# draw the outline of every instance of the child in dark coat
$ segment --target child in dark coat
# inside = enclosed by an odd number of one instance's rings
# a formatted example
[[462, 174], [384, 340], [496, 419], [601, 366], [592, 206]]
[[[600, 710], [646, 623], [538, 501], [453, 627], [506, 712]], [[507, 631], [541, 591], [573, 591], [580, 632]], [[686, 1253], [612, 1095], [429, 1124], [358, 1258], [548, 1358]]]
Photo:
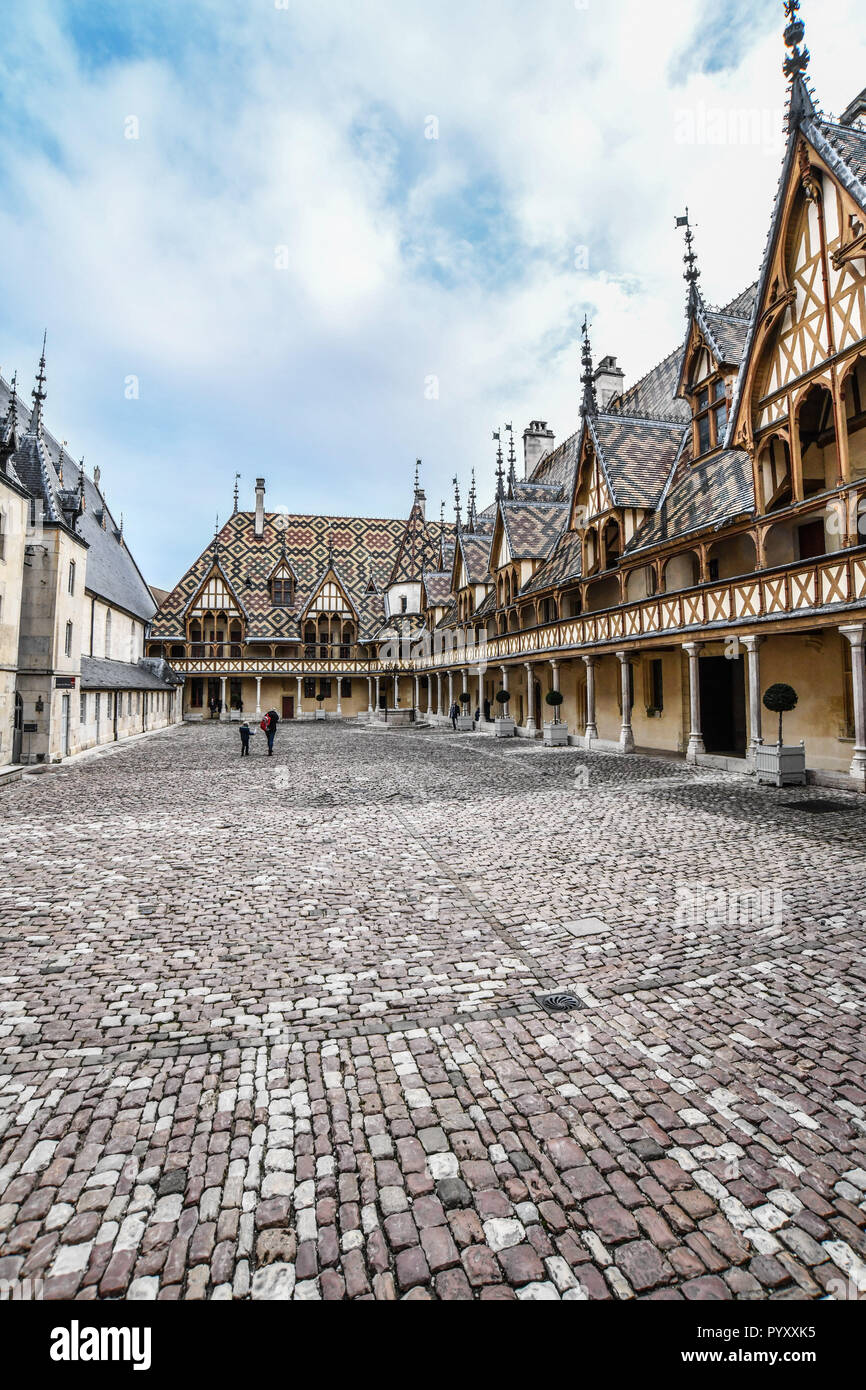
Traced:
[[241, 752], [241, 756], [249, 756], [249, 750], [251, 730], [247, 721], [240, 724]]

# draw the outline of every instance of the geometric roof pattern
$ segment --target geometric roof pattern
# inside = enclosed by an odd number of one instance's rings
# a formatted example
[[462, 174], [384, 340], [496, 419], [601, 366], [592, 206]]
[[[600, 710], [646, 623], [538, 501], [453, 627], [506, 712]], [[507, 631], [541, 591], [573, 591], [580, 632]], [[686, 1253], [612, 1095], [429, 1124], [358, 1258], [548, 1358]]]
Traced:
[[[382, 626], [385, 618], [383, 594], [400, 559], [412, 556], [412, 548], [404, 545], [407, 522], [401, 519], [302, 515], [265, 513], [262, 538], [255, 537], [255, 514], [241, 510], [227, 519], [213, 542], [197, 558], [160, 607], [155, 617], [152, 637], [156, 640], [185, 640], [185, 611], [217, 563], [240, 603], [247, 618], [246, 641], [300, 641], [301, 618], [330, 569], [336, 579], [359, 616], [359, 640], [366, 641]], [[297, 579], [292, 606], [273, 605], [269, 579], [284, 557]], [[439, 543], [439, 522], [427, 527], [432, 557]]]
[[729, 450], [687, 467], [674, 482], [658, 511], [646, 521], [627, 546], [629, 553], [664, 543], [700, 531], [710, 530], [723, 522], [755, 511], [753, 472], [749, 456], [741, 450]]

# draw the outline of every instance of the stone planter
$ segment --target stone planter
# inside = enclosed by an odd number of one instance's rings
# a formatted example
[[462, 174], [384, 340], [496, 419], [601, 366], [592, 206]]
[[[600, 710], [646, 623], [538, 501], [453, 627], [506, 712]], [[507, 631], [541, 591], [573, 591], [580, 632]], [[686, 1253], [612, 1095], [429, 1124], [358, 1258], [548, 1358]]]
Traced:
[[459, 715], [456, 722], [458, 731], [470, 732], [474, 730], [474, 720], [471, 715]]
[[507, 716], [495, 718], [495, 736], [498, 738], [514, 738], [516, 727], [514, 718]]
[[568, 745], [569, 737], [568, 725], [562, 721], [555, 723], [545, 723], [543, 733], [543, 741], [545, 746], [559, 747]]
[[806, 762], [805, 743], [798, 746], [784, 746], [765, 744], [758, 745], [755, 751], [755, 767], [757, 782], [768, 783], [778, 786], [806, 784]]
[[315, 720], [327, 720], [327, 712], [323, 710], [315, 710]]

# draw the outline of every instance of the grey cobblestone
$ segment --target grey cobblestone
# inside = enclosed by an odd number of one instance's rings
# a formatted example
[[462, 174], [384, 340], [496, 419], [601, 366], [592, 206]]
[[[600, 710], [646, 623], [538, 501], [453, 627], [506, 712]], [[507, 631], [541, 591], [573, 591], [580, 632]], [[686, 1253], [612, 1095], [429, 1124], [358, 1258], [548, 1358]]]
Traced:
[[[44, 1278], [46, 1298], [347, 1299], [845, 1298], [866, 1287], [866, 1091], [858, 1014], [863, 996], [862, 809], [853, 797], [834, 815], [808, 817], [796, 808], [811, 792], [759, 789], [742, 778], [680, 765], [518, 745], [491, 750], [449, 734], [371, 736], [361, 726], [281, 725], [275, 759], [239, 761], [231, 728], [193, 727], [4, 789], [0, 928], [0, 1270], [5, 1278]], [[747, 921], [729, 906], [759, 888], [775, 895], [773, 911]], [[576, 993], [581, 1011], [551, 1016], [536, 1001], [553, 988]], [[700, 920], [682, 919], [682, 888], [702, 903]]]

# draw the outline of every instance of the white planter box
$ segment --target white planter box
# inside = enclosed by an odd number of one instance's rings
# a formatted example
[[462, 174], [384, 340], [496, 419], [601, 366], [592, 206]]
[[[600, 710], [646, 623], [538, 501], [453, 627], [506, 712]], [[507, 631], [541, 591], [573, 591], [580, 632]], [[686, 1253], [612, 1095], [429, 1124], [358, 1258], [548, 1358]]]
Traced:
[[755, 753], [755, 769], [758, 782], [778, 785], [806, 785], [806, 759], [805, 746], [802, 742], [799, 746], [759, 745]]
[[509, 716], [495, 718], [495, 736], [498, 738], [511, 738], [515, 737], [516, 724], [513, 718]]
[[457, 719], [457, 731], [474, 731], [474, 721], [471, 715], [460, 715]]
[[568, 724], [562, 722], [557, 723], [548, 723], [544, 724], [543, 739], [545, 746], [567, 746], [569, 738]]
[[327, 711], [321, 710], [315, 710], [315, 720], [326, 720], [328, 716], [327, 715]]

